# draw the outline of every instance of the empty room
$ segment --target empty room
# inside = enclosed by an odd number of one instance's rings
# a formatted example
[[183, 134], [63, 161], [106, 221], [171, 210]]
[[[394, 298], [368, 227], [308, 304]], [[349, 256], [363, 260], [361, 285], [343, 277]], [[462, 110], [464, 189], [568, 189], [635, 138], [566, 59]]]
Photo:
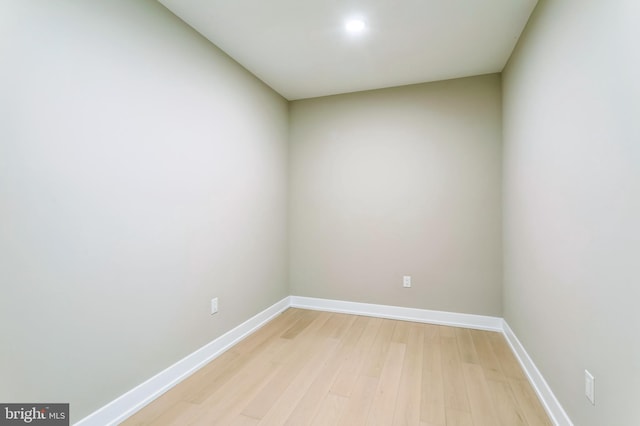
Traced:
[[0, 425], [319, 425], [514, 426], [519, 425], [640, 426], [640, 105], [640, 3], [634, 0], [358, 0], [341, 2], [317, 0], [0, 0]]

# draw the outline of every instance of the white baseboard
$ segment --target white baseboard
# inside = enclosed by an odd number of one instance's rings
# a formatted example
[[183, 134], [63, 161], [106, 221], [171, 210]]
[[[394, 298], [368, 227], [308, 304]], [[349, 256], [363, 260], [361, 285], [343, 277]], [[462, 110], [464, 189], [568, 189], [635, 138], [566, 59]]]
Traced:
[[520, 363], [549, 416], [556, 426], [573, 426], [573, 424], [524, 348], [504, 319], [497, 317], [429, 310], [383, 305], [295, 296], [288, 296], [154, 376], [78, 422], [73, 426], [114, 426], [123, 421], [240, 341], [268, 322], [289, 307], [351, 314], [485, 330], [502, 332]]
[[557, 426], [573, 426], [572, 422], [553, 393], [546, 381], [520, 342], [507, 323], [503, 319], [503, 333], [513, 352], [520, 363], [527, 376], [530, 383], [534, 389], [551, 420]]
[[76, 426], [110, 426], [117, 425], [192, 374], [212, 360], [268, 322], [290, 306], [290, 298], [286, 297], [238, 326], [182, 359], [83, 419], [73, 425]]
[[502, 331], [502, 318], [497, 317], [439, 311], [393, 306], [333, 300], [296, 296], [290, 296], [291, 307], [368, 316], [426, 323], [495, 331]]

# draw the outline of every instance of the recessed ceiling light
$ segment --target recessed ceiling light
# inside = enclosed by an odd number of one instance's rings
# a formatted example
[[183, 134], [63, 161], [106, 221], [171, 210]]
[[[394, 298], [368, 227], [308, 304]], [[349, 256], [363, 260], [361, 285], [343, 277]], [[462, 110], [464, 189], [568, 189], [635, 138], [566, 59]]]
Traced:
[[346, 22], [345, 25], [346, 30], [351, 33], [357, 33], [362, 32], [365, 28], [365, 23], [363, 20], [359, 19], [351, 19]]

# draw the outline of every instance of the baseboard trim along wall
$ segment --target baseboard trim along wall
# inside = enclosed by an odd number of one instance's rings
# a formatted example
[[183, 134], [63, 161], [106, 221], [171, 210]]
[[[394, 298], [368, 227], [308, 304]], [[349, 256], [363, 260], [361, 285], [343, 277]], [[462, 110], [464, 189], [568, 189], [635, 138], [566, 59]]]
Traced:
[[115, 426], [126, 419], [249, 335], [289, 307], [351, 314], [442, 325], [502, 332], [551, 419], [556, 426], [573, 426], [573, 424], [524, 348], [503, 318], [488, 316], [438, 311], [383, 305], [295, 296], [288, 296], [154, 376], [78, 422], [73, 426]]
[[513, 352], [520, 363], [528, 379], [538, 396], [548, 415], [556, 426], [573, 426], [572, 422], [555, 396], [543, 376], [534, 363], [519, 340], [509, 326], [507, 322], [503, 320], [503, 333]]
[[393, 306], [323, 299], [295, 296], [291, 296], [291, 307], [368, 316], [416, 322], [427, 323], [493, 331], [502, 331], [502, 318], [487, 316], [439, 311]]
[[290, 306], [289, 296], [285, 298], [187, 356], [88, 416], [73, 425], [76, 426], [114, 426], [122, 422], [161, 395], [188, 377], [246, 337], [271, 320]]

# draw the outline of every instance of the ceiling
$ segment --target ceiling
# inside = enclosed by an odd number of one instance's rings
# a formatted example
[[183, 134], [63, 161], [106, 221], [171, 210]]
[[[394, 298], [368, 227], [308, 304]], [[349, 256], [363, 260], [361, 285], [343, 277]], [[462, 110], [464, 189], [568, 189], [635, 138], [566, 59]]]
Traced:
[[[505, 65], [537, 1], [531, 0], [158, 0], [167, 8], [283, 96], [290, 100], [500, 72]], [[345, 21], [352, 18], [362, 19], [367, 25], [363, 32], [355, 34], [345, 31]]]

